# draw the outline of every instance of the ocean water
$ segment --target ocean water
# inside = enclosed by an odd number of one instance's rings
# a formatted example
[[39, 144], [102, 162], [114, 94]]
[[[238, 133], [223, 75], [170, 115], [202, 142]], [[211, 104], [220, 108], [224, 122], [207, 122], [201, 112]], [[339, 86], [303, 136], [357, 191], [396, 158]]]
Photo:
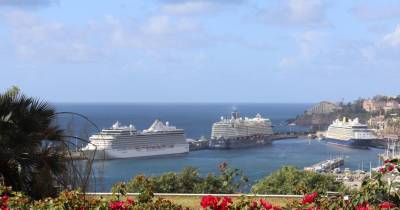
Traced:
[[[230, 166], [242, 169], [252, 183], [266, 176], [284, 165], [292, 165], [302, 168], [323, 160], [338, 156], [345, 156], [345, 166], [352, 169], [369, 168], [370, 161], [374, 167], [378, 164], [377, 155], [383, 151], [376, 149], [364, 150], [352, 149], [330, 145], [316, 140], [300, 139], [278, 140], [264, 147], [233, 150], [209, 150], [195, 151], [184, 155], [135, 159], [125, 159], [101, 161], [95, 161], [93, 166], [97, 179], [91, 190], [101, 191], [110, 189], [113, 184], [120, 181], [127, 181], [137, 174], [157, 175], [170, 171], [178, 171], [187, 166], [197, 167], [202, 174], [217, 173], [217, 164], [227, 162]], [[271, 119], [276, 131], [287, 131], [291, 129], [304, 130], [308, 128], [286, 126], [286, 120], [304, 112], [312, 104], [56, 104], [56, 110], [76, 112], [86, 116], [101, 128], [109, 127], [117, 120], [125, 124], [132, 124], [139, 129], [147, 129], [155, 119], [159, 118], [164, 121], [168, 121], [179, 128], [184, 128], [187, 138], [198, 138], [202, 136], [210, 136], [212, 123], [219, 120], [220, 116], [228, 116], [233, 109], [238, 109], [243, 116], [253, 116], [258, 113]], [[77, 117], [66, 116], [59, 118], [59, 123], [77, 135], [89, 135], [97, 130]]]
[[[285, 120], [296, 117], [299, 114], [303, 113], [305, 109], [309, 108], [312, 104], [189, 104], [132, 104], [128, 103], [124, 104], [95, 104], [90, 103], [86, 104], [54, 104], [59, 112], [65, 111], [76, 112], [84, 115], [96, 124], [100, 128], [107, 128], [117, 121], [127, 125], [132, 124], [139, 130], [147, 129], [157, 118], [163, 121], [169, 121], [171, 125], [185, 129], [186, 138], [199, 138], [202, 136], [210, 136], [212, 123], [219, 121], [221, 116], [229, 116], [234, 109], [238, 110], [242, 116], [254, 117], [258, 112], [264, 117], [270, 118], [277, 131], [287, 130], [286, 124]], [[72, 119], [74, 127], [83, 128], [83, 121], [76, 117]], [[71, 117], [67, 115], [60, 121], [63, 124], [71, 121]], [[95, 131], [93, 127], [89, 126], [90, 133]], [[289, 129], [302, 129], [298, 127], [293, 127]]]

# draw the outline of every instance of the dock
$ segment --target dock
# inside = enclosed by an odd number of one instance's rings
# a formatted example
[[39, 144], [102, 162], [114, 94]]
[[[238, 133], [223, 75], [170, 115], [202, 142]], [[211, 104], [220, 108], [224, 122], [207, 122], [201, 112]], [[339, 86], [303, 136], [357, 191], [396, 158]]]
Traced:
[[316, 173], [326, 172], [324, 173], [332, 172], [335, 168], [339, 168], [339, 167], [344, 165], [344, 158], [340, 157], [338, 158], [330, 159], [322, 161], [318, 163], [312, 165], [308, 167], [304, 167], [304, 170], [309, 171], [318, 172]]
[[[203, 150], [214, 149], [210, 147], [210, 143], [211, 139], [202, 137], [202, 138], [198, 140], [192, 139], [186, 139], [186, 141], [189, 145], [189, 150], [192, 151]], [[271, 142], [281, 140], [298, 138], [300, 136], [295, 133], [285, 134], [287, 133], [276, 133], [270, 136], [269, 136], [267, 140]]]

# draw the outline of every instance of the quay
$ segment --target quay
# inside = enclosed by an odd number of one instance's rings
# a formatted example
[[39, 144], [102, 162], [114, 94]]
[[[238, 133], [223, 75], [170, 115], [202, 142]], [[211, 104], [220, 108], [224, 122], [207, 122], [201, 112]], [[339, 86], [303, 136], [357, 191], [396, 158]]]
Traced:
[[317, 172], [319, 173], [324, 172], [328, 173], [333, 171], [334, 169], [339, 168], [339, 167], [344, 165], [344, 158], [340, 157], [338, 158], [325, 160], [318, 163], [312, 165], [308, 167], [304, 167], [304, 170], [309, 171]]
[[[207, 139], [203, 137], [202, 138], [198, 140], [190, 139], [186, 139], [186, 140], [189, 144], [189, 151], [194, 151], [211, 149], [209, 145], [210, 145], [210, 143], [211, 139]], [[300, 136], [295, 133], [288, 133], [290, 134], [284, 133], [277, 133], [272, 135], [267, 139], [270, 140], [272, 142], [274, 141], [281, 140], [297, 138]]]

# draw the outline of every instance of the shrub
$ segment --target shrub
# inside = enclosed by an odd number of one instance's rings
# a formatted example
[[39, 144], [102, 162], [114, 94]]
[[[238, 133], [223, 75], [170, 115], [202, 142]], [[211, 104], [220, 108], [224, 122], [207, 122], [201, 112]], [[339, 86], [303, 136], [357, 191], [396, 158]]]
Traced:
[[[142, 192], [146, 190], [161, 193], [234, 193], [243, 189], [247, 186], [248, 180], [243, 174], [241, 170], [228, 167], [227, 163], [223, 163], [219, 165], [220, 175], [209, 174], [204, 177], [200, 175], [196, 168], [190, 167], [184, 168], [180, 173], [168, 172], [158, 176], [148, 176], [140, 175], [136, 176], [126, 184], [126, 192]], [[121, 184], [117, 184], [112, 187], [112, 192], [119, 192], [120, 190]]]
[[[83, 210], [95, 209], [102, 210], [139, 210], [149, 209], [174, 210], [188, 209], [188, 208], [175, 204], [168, 200], [162, 198], [154, 199], [153, 194], [142, 195], [142, 193], [136, 201], [123, 195], [115, 194], [111, 199], [107, 199], [100, 197], [89, 198], [77, 191], [60, 193], [59, 197], [42, 199], [43, 200], [32, 201], [20, 192], [14, 192], [9, 188], [0, 187], [0, 210], [7, 210], [15, 209], [24, 210], [33, 210], [37, 209], [44, 210], [63, 210], [61, 209], [70, 210], [70, 209]], [[146, 197], [146, 199], [142, 198]]]
[[259, 181], [254, 185], [253, 185], [251, 190], [253, 193], [264, 194], [303, 194], [307, 192], [318, 192], [323, 193], [327, 191], [342, 191], [345, 189], [343, 185], [335, 180], [335, 177], [332, 175], [321, 174], [313, 172], [300, 170], [293, 166], [283, 166], [282, 168], [274, 172], [269, 176]]

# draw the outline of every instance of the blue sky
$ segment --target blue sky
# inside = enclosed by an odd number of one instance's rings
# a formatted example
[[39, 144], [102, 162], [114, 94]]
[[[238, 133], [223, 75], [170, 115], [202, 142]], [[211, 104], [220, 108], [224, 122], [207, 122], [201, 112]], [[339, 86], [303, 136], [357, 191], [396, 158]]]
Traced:
[[315, 102], [323, 100], [346, 101], [377, 94], [400, 95], [399, 81], [400, 71], [400, 4], [399, 0], [348, 0], [344, 1], [320, 0], [150, 0], [143, 1], [115, 0], [0, 0], [0, 92], [13, 85], [19, 86], [25, 93], [53, 102]]

